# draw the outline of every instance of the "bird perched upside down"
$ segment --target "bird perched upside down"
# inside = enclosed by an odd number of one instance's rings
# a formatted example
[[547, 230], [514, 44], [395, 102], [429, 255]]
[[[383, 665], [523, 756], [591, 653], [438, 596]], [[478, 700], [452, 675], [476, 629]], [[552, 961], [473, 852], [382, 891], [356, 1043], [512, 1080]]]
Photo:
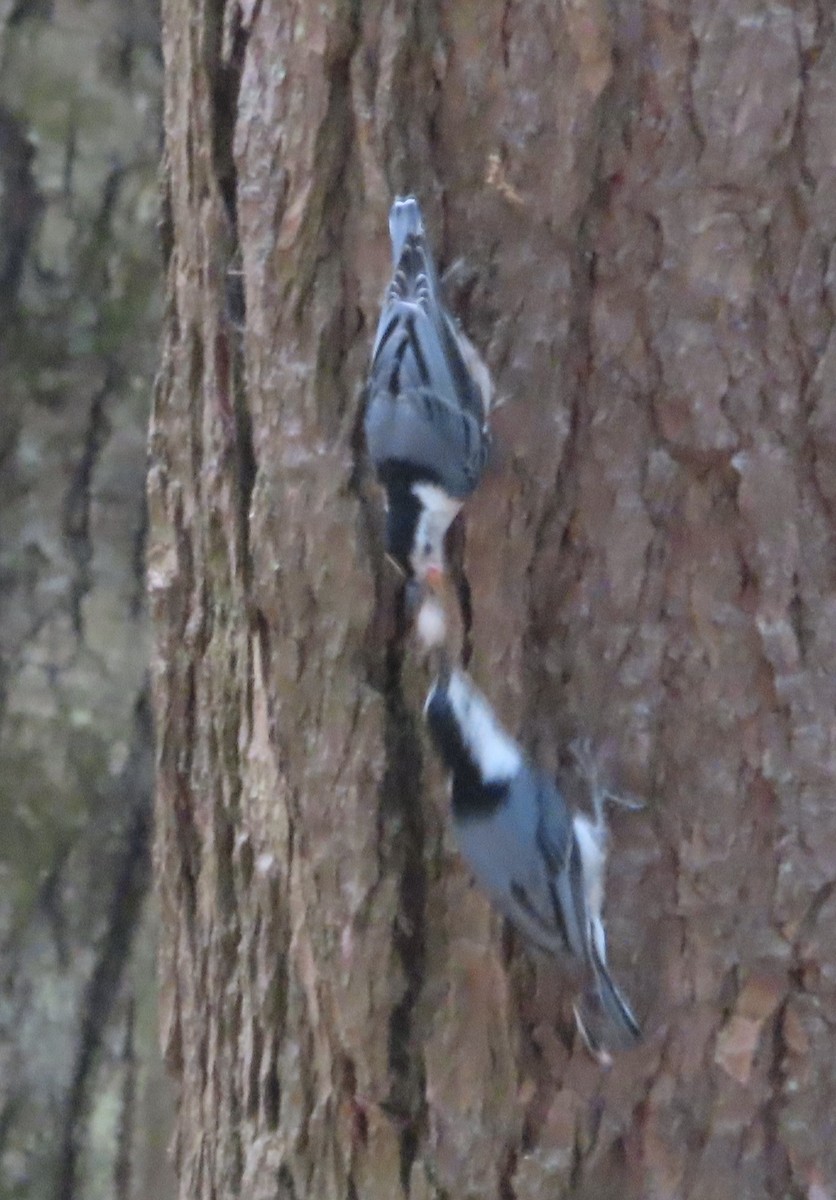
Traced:
[[409, 578], [434, 584], [444, 572], [443, 538], [466, 497], [475, 489], [486, 465], [489, 448], [487, 421], [492, 389], [487, 368], [444, 305], [435, 264], [426, 237], [422, 214], [417, 200], [412, 196], [394, 201], [388, 218], [395, 271], [385, 297], [374, 343], [367, 392], [365, 431], [370, 457], [387, 495], [386, 550]]
[[614, 982], [607, 967], [605, 935], [602, 916], [606, 859], [606, 830], [602, 810], [605, 794], [596, 792], [594, 822], [580, 812], [572, 816], [556, 784], [530, 764], [519, 745], [504, 731], [487, 701], [463, 671], [445, 669], [431, 686], [424, 714], [436, 749], [452, 776], [452, 812], [457, 844], [474, 875], [496, 906], [529, 940], [550, 955], [570, 955], [585, 974], [585, 991], [574, 1009], [578, 1027], [590, 1051], [603, 1062], [611, 1062], [610, 1049], [625, 1049], [641, 1038], [640, 1028], [630, 1006]]

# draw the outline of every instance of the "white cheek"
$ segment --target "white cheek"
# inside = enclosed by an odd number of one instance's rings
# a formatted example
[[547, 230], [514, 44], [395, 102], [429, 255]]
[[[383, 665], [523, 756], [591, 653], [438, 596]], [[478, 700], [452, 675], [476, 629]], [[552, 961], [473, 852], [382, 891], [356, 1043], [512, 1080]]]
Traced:
[[421, 559], [429, 559], [434, 549], [435, 538], [430, 514], [425, 511], [421, 515], [416, 530], [416, 538], [415, 542], [417, 554]]
[[416, 634], [427, 651], [440, 646], [446, 641], [446, 619], [443, 606], [435, 597], [428, 597], [421, 606], [416, 622]]

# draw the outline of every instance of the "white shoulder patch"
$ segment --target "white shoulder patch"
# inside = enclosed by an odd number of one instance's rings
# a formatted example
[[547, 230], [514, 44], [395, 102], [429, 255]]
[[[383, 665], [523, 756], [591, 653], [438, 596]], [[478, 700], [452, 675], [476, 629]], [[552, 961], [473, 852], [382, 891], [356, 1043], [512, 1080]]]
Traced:
[[507, 781], [514, 777], [523, 766], [524, 758], [520, 748], [501, 726], [487, 701], [463, 672], [455, 671], [450, 678], [449, 697], [463, 737], [477, 765], [484, 783]]
[[440, 487], [435, 484], [427, 482], [416, 482], [411, 485], [411, 490], [426, 511], [439, 522], [446, 522], [445, 529], [452, 521], [462, 506], [462, 502], [451, 497]]

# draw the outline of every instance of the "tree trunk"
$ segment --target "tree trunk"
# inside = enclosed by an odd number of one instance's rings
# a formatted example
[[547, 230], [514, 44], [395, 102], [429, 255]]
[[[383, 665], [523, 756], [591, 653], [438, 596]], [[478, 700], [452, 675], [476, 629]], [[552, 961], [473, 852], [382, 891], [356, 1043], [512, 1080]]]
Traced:
[[[149, 573], [155, 623], [154, 686], [158, 731], [158, 879], [166, 936], [162, 953], [163, 1033], [180, 1085], [177, 1156], [182, 1197], [623, 1197], [827, 1197], [836, 1187], [833, 963], [836, 958], [834, 530], [836, 359], [830, 253], [836, 222], [833, 19], [822, 6], [600, 4], [230, 4], [194, 1], [165, 6], [169, 319], [151, 434]], [[454, 853], [442, 776], [428, 751], [419, 711], [428, 680], [393, 623], [375, 493], [361, 449], [359, 392], [390, 259], [385, 217], [393, 193], [419, 194], [444, 265], [460, 258], [454, 306], [492, 367], [503, 406], [494, 419], [499, 461], [467, 509], [462, 562], [470, 600], [465, 641], [474, 678], [543, 766], [558, 767], [573, 736], [589, 736], [616, 784], [647, 799], [643, 813], [614, 815], [607, 912], [613, 970], [645, 1021], [645, 1043], [604, 1072], [579, 1047], [563, 979], [508, 938]]]

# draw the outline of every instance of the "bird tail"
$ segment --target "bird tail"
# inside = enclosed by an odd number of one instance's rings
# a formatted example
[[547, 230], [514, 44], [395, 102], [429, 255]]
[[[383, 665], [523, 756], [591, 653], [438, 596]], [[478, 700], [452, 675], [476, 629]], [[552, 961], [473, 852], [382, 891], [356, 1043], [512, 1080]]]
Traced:
[[389, 292], [389, 302], [419, 303], [434, 310], [433, 321], [444, 323], [439, 310], [442, 305], [436, 268], [432, 253], [427, 240], [421, 209], [414, 196], [394, 200], [390, 211], [389, 225], [395, 271]]
[[[487, 367], [472, 344], [446, 310], [436, 264], [427, 237], [420, 205], [414, 195], [395, 199], [390, 210], [389, 225], [394, 265], [394, 274], [387, 293], [372, 353], [373, 368], [381, 350], [406, 321], [412, 331], [409, 338], [416, 369], [424, 384], [455, 400], [475, 417], [484, 433], [491, 404], [493, 388]], [[416, 324], [416, 309], [420, 310], [420, 322]], [[484, 438], [484, 451], [487, 456], [488, 441]]]
[[423, 237], [425, 231], [422, 213], [417, 199], [413, 196], [402, 198], [396, 198], [392, 205], [389, 216], [389, 226], [393, 257], [393, 264], [397, 269], [408, 237]]
[[575, 1007], [575, 1015], [579, 1030], [590, 1052], [602, 1062], [611, 1062], [610, 1050], [626, 1050], [636, 1044], [642, 1036], [641, 1029], [629, 1003], [612, 978], [608, 967], [593, 938], [590, 945], [591, 954], [592, 980]]
[[[372, 371], [378, 366], [378, 357], [393, 337], [386, 359], [387, 370], [396, 369], [395, 379], [399, 378], [404, 352], [403, 347], [410, 343], [410, 355], [414, 354], [417, 335], [414, 330], [416, 305], [426, 310], [431, 307], [429, 301], [434, 294], [435, 268], [426, 238], [422, 214], [417, 200], [412, 196], [395, 199], [390, 209], [389, 226], [394, 265], [394, 271], [382, 309], [372, 352]], [[418, 340], [417, 368], [420, 376], [426, 375], [426, 352]], [[406, 320], [413, 332], [404, 341]]]

